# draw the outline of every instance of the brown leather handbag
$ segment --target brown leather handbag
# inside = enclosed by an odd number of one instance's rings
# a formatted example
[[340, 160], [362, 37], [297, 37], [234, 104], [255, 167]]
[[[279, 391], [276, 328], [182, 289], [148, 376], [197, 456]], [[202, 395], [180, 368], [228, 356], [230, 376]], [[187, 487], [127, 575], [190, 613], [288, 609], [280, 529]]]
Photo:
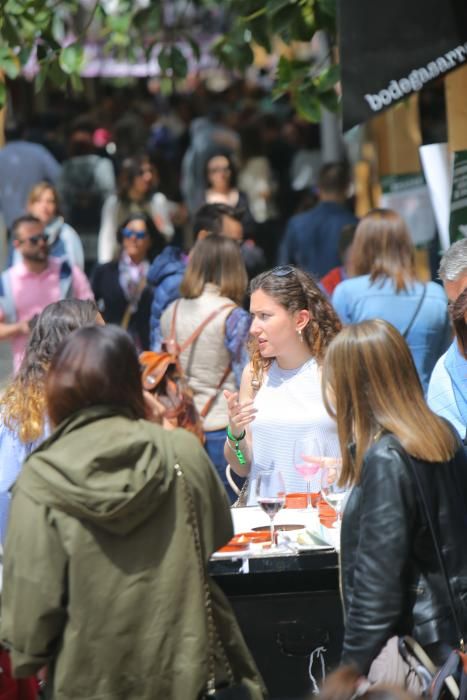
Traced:
[[142, 353], [139, 359], [143, 369], [142, 381], [144, 389], [156, 395], [158, 400], [164, 407], [163, 417], [175, 427], [181, 427], [193, 433], [204, 443], [203, 419], [207, 416], [220, 390], [231, 370], [231, 363], [226, 367], [213, 395], [207, 401], [199, 413], [196, 408], [192, 391], [189, 386], [187, 378], [180, 362], [180, 355], [194, 343], [207, 325], [213, 321], [225, 309], [236, 307], [233, 303], [224, 304], [214, 311], [199, 325], [182, 345], [177, 344], [175, 326], [179, 300], [174, 305], [169, 338], [163, 342], [164, 351], [158, 352], [147, 351]]

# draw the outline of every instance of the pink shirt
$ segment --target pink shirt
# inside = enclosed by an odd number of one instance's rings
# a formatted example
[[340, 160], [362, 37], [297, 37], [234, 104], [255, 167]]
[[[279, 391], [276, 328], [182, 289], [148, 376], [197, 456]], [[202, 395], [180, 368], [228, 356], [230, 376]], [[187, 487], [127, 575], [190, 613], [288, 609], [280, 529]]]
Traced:
[[[48, 304], [58, 301], [62, 298], [59, 281], [59, 275], [62, 259], [50, 257], [48, 261], [48, 266], [43, 272], [37, 273], [29, 271], [22, 261], [10, 268], [11, 287], [18, 321], [30, 320], [33, 316], [40, 313]], [[93, 294], [86, 276], [77, 266], [72, 267], [72, 297], [79, 299], [94, 299]], [[16, 372], [20, 365], [28, 338], [26, 333], [12, 337], [12, 346], [14, 370]], [[3, 320], [4, 314], [0, 308], [0, 321]]]

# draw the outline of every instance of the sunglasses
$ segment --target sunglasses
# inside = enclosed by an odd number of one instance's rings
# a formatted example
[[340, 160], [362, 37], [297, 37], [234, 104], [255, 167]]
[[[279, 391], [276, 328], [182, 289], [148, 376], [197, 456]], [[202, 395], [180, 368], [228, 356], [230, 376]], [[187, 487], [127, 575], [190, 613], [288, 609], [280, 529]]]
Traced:
[[276, 277], [283, 277], [287, 276], [293, 272], [294, 272], [295, 268], [293, 266], [289, 265], [282, 265], [274, 268], [270, 271], [270, 274]]
[[126, 228], [122, 230], [122, 236], [125, 238], [131, 238], [135, 237], [137, 240], [141, 240], [145, 239], [147, 235], [147, 231], [136, 231], [132, 229], [128, 228]]
[[48, 235], [44, 233], [40, 233], [42, 234], [37, 234], [25, 239], [17, 239], [19, 243], [23, 244], [28, 242], [32, 244], [32, 245], [36, 245], [40, 242], [47, 242], [48, 240]]
[[231, 170], [230, 166], [217, 166], [219, 167], [215, 167], [209, 168], [209, 172], [210, 174], [221, 173], [229, 173]]

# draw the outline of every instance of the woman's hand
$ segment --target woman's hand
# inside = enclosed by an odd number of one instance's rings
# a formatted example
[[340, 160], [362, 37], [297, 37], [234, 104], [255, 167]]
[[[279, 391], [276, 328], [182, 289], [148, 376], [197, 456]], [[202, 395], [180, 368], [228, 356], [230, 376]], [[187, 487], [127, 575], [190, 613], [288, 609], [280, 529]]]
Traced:
[[316, 467], [316, 472], [320, 469], [328, 469], [328, 483], [331, 484], [337, 479], [342, 466], [342, 458], [326, 457], [320, 457], [300, 455], [304, 462], [311, 464]]
[[239, 402], [239, 396], [238, 392], [229, 392], [228, 390], [224, 390], [223, 394], [227, 401], [229, 420], [229, 425], [231, 433], [236, 436], [241, 434], [244, 430], [246, 426], [250, 424], [256, 417], [257, 410], [254, 406], [254, 401], [250, 400], [243, 402]]

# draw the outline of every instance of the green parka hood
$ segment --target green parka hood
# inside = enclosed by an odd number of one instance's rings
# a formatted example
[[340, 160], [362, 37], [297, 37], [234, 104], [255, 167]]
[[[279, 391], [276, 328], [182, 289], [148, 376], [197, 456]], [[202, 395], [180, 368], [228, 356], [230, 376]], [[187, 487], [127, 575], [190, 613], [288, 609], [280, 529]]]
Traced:
[[140, 525], [160, 506], [174, 477], [175, 457], [166, 433], [161, 427], [140, 419], [136, 419], [119, 407], [97, 406], [77, 412], [60, 424], [49, 438], [26, 460], [23, 471], [15, 487], [27, 493], [33, 500], [94, 524], [115, 534], [124, 535]]

